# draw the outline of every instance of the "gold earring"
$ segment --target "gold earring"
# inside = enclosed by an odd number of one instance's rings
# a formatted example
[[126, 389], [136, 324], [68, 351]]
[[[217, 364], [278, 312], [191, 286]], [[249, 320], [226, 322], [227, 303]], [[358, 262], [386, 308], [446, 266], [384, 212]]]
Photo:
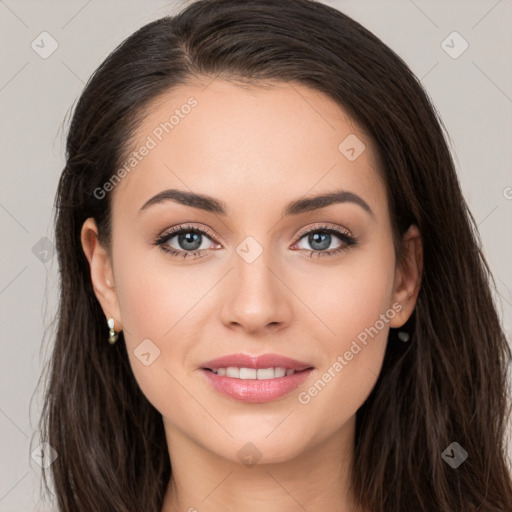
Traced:
[[110, 318], [109, 320], [108, 318], [109, 335], [109, 342], [110, 344], [114, 344], [117, 340], [118, 339], [118, 335], [115, 330], [114, 327], [115, 323], [114, 322], [114, 318]]

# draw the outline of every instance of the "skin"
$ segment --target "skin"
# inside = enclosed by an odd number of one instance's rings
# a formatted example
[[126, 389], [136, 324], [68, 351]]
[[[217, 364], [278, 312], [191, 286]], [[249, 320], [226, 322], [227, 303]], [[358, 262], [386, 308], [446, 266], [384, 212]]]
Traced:
[[[402, 326], [413, 312], [419, 290], [422, 261], [421, 237], [414, 225], [402, 238], [408, 259], [402, 266], [396, 266], [388, 203], [372, 142], [333, 100], [302, 85], [274, 83], [272, 87], [241, 86], [218, 79], [209, 84], [188, 85], [175, 89], [153, 103], [138, 131], [135, 151], [160, 123], [193, 96], [199, 104], [114, 188], [112, 200], [112, 252], [108, 252], [98, 241], [95, 219], [87, 219], [82, 228], [82, 246], [88, 259], [95, 292], [107, 319], [114, 316], [117, 332], [123, 328], [130, 362], [141, 390], [162, 415], [173, 473], [162, 510], [199, 511], [237, 510], [296, 511], [356, 511], [348, 486], [352, 462], [356, 412], [373, 389], [382, 366], [389, 328]], [[304, 385], [281, 399], [265, 403], [246, 403], [221, 395], [208, 383], [199, 369], [206, 360], [237, 352], [257, 355], [272, 352], [310, 363], [315, 369]], [[175, 258], [151, 242], [168, 228], [185, 223], [208, 228], [216, 237], [202, 236], [203, 257]], [[347, 351], [360, 332], [373, 325], [396, 302], [402, 308], [307, 405], [299, 402], [298, 394], [313, 385]], [[373, 210], [373, 217], [357, 204], [348, 202], [281, 219], [281, 212], [290, 201], [340, 189], [348, 190], [362, 197]], [[172, 188], [208, 195], [227, 203], [226, 217], [169, 201], [138, 211], [154, 194]], [[345, 244], [334, 234], [326, 250], [310, 244], [307, 236], [296, 237], [300, 230], [324, 223], [349, 231], [360, 243], [335, 255], [311, 258], [307, 251], [333, 250]], [[367, 147], [355, 161], [349, 161], [338, 149], [339, 143], [354, 133]], [[138, 345], [148, 337], [161, 353], [148, 367], [133, 354]], [[248, 235], [254, 238], [264, 251], [250, 264], [235, 251]], [[236, 453], [250, 441], [262, 453], [257, 465], [248, 467]], [[176, 236], [168, 244], [187, 252]], [[108, 330], [105, 323], [105, 351]]]

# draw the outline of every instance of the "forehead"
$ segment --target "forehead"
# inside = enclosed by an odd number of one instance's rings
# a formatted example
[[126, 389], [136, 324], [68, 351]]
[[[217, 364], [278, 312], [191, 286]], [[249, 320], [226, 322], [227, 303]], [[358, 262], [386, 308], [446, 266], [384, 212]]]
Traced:
[[336, 102], [324, 94], [300, 84], [280, 83], [257, 85], [241, 85], [217, 79], [209, 83], [181, 86], [157, 98], [147, 110], [123, 162], [127, 171], [114, 192], [114, 204], [137, 210], [151, 196], [167, 188], [176, 188], [217, 197], [228, 205], [228, 213], [234, 214], [240, 207], [256, 213], [264, 201], [283, 204], [302, 196], [338, 189], [345, 189], [362, 195], [368, 203], [382, 202], [384, 187], [379, 174], [372, 142]]

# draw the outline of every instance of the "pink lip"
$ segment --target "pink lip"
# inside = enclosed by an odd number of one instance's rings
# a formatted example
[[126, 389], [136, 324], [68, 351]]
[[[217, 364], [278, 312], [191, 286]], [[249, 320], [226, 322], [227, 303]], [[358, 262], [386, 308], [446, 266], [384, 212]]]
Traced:
[[[246, 402], [265, 402], [277, 399], [289, 393], [301, 385], [313, 371], [313, 365], [276, 354], [264, 354], [257, 357], [242, 353], [237, 353], [208, 361], [202, 364], [201, 372], [215, 389], [221, 393], [235, 399]], [[240, 379], [224, 376], [220, 376], [209, 370], [231, 367], [259, 369], [278, 367], [295, 370], [295, 374], [273, 379]]]
[[312, 368], [291, 375], [273, 379], [265, 379], [261, 380], [253, 379], [249, 379], [245, 380], [218, 375], [211, 371], [206, 369], [201, 369], [201, 373], [205, 375], [211, 385], [218, 391], [223, 394], [240, 401], [247, 402], [266, 402], [274, 400], [286, 395], [300, 386], [309, 376], [313, 372]]
[[201, 365], [201, 368], [206, 369], [226, 368], [230, 366], [258, 369], [263, 369], [273, 367], [282, 367], [286, 369], [293, 369], [296, 371], [301, 371], [309, 368], [313, 368], [311, 364], [302, 362], [283, 356], [276, 354], [265, 354], [258, 356], [253, 356], [242, 353], [238, 353], [225, 356], [212, 360], [206, 362]]

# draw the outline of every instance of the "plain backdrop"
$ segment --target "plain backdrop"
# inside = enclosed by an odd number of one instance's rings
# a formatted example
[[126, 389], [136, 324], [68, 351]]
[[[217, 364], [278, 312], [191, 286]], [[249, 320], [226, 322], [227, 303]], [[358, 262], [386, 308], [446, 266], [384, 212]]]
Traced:
[[[57, 183], [64, 161], [65, 117], [93, 71], [120, 42], [142, 25], [178, 10], [179, 3], [162, 1], [108, 1], [90, 0], [30, 1], [0, 0], [0, 46], [2, 65], [0, 69], [1, 155], [0, 221], [2, 244], [0, 268], [1, 383], [0, 388], [0, 511], [44, 510], [39, 500], [41, 470], [29, 454], [39, 443], [32, 438], [39, 416], [41, 397], [36, 387], [47, 354], [43, 349], [43, 336], [51, 338], [58, 286], [57, 263], [53, 253], [53, 204]], [[341, 10], [375, 33], [403, 59], [420, 79], [438, 110], [449, 134], [462, 188], [479, 229], [485, 254], [497, 283], [499, 310], [509, 341], [512, 333], [512, 150], [512, 4], [511, 0], [435, 1], [420, 0], [370, 1], [340, 1], [325, 2]], [[79, 342], [69, 332], [70, 342]]]

